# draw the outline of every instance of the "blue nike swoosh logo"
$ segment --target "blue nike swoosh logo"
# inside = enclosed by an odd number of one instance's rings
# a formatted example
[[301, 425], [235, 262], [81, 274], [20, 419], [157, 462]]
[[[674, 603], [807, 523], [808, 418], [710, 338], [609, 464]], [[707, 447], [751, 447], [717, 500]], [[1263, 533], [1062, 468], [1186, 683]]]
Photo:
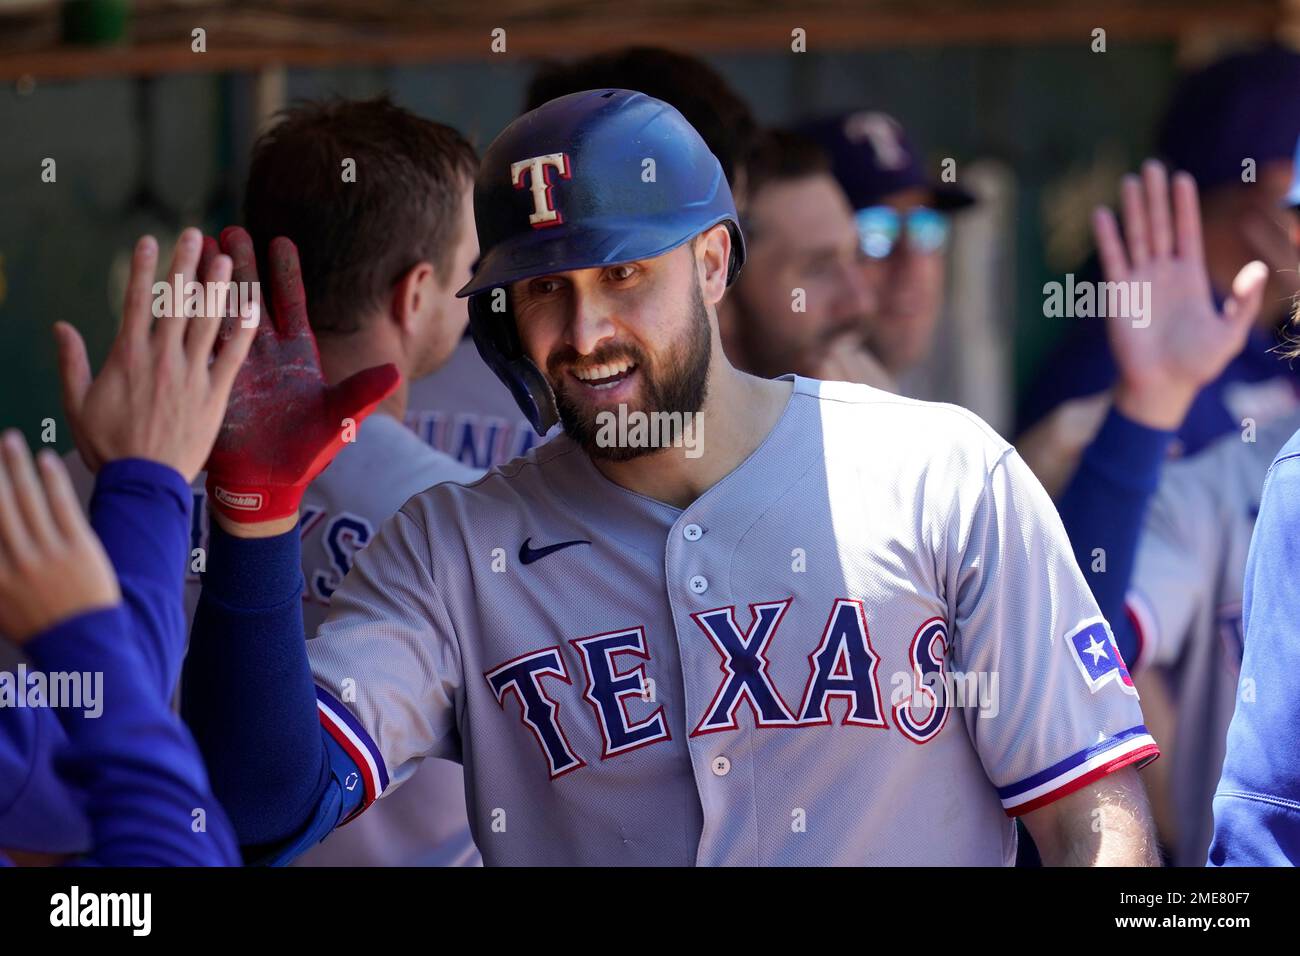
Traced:
[[562, 542], [535, 549], [530, 546], [531, 536], [521, 546], [519, 550], [519, 559], [522, 564], [530, 564], [546, 556], [562, 549], [577, 545], [590, 545], [592, 541], [579, 539]]

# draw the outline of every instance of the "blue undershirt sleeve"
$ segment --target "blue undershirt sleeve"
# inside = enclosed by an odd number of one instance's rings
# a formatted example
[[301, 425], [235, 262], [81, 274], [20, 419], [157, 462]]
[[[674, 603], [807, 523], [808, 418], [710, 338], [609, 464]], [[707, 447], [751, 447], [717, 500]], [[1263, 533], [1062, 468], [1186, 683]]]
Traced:
[[1162, 466], [1175, 433], [1141, 426], [1112, 408], [1096, 437], [1085, 450], [1076, 473], [1057, 504], [1077, 561], [1105, 618], [1110, 625], [1125, 662], [1137, 662], [1138, 638], [1125, 610], [1125, 600], [1134, 568], [1138, 544], [1148, 503], [1158, 485]]

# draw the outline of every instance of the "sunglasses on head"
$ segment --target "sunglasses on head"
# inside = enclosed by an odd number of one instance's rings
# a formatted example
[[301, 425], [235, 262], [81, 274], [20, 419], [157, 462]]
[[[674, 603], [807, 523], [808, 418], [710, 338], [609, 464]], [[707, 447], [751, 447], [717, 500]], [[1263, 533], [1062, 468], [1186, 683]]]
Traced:
[[946, 241], [949, 227], [948, 220], [944, 214], [932, 208], [920, 206], [901, 212], [889, 206], [875, 206], [858, 210], [855, 215], [862, 250], [871, 259], [884, 259], [891, 255], [899, 242], [905, 239], [914, 251], [931, 254], [941, 249]]

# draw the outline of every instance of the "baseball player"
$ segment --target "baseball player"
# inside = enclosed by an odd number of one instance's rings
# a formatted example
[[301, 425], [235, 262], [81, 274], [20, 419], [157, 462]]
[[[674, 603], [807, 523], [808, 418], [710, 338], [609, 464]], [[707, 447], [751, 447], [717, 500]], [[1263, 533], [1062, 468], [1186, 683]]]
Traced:
[[1171, 812], [1171, 831], [1167, 836], [1175, 865], [1198, 866], [1204, 864], [1212, 835], [1212, 797], [1222, 769], [1226, 740], [1242, 664], [1243, 588], [1248, 552], [1267, 472], [1279, 450], [1300, 427], [1300, 412], [1261, 427], [1252, 442], [1228, 435], [1197, 456], [1168, 465], [1144, 522], [1127, 603], [1128, 620], [1140, 633], [1140, 650], [1133, 671], [1151, 669], [1153, 679], [1165, 681], [1173, 703], [1171, 745], [1163, 775]]
[[[311, 320], [326, 381], [339, 381], [376, 362], [392, 361], [404, 382], [356, 430], [355, 438], [305, 491], [301, 511], [304, 633], [315, 634], [356, 555], [410, 496], [444, 481], [474, 481], [482, 472], [428, 446], [403, 425], [408, 383], [423, 378], [446, 362], [469, 320], [465, 306], [453, 293], [467, 280], [479, 250], [473, 223], [472, 188], [477, 159], [470, 144], [454, 129], [417, 116], [384, 99], [309, 103], [290, 108], [253, 148], [243, 208], [251, 237], [233, 229], [224, 238], [237, 265], [249, 265], [255, 247], [264, 258], [274, 236], [294, 239], [304, 268], [303, 296], [312, 304]], [[433, 760], [424, 762], [411, 787], [373, 816], [356, 822], [301, 859], [307, 865], [478, 865], [479, 857], [468, 831], [462, 769], [450, 760]], [[338, 173], [341, 151], [358, 164], [356, 182], [340, 183]]]
[[[531, 80], [525, 96], [525, 111], [531, 110], [556, 97], [595, 88], [619, 87], [641, 90], [676, 107], [697, 130], [721, 164], [739, 206], [743, 208], [742, 186], [746, 180], [746, 158], [758, 127], [746, 103], [711, 65], [687, 54], [660, 48], [637, 46], [599, 53], [570, 62], [549, 62], [542, 65]], [[465, 338], [448, 361], [435, 372], [410, 383], [406, 423], [426, 442], [469, 467], [485, 469], [523, 455], [541, 440], [502, 383], [486, 367], [471, 338]]]
[[1162, 163], [1148, 161], [1140, 174], [1122, 180], [1123, 238], [1110, 211], [1099, 210], [1094, 226], [1106, 280], [1117, 286], [1142, 284], [1148, 309], [1144, 316], [1109, 314], [1106, 329], [1119, 373], [1111, 410], [1060, 502], [1061, 516], [1104, 616], [1115, 622], [1117, 644], [1135, 674], [1149, 666], [1157, 697], [1169, 697], [1170, 732], [1161, 738], [1166, 764], [1151, 780], [1163, 836], [1178, 865], [1202, 865], [1210, 839], [1210, 800], [1218, 775], [1240, 657], [1239, 627], [1242, 572], [1264, 474], [1276, 451], [1300, 423], [1300, 415], [1223, 439], [1196, 457], [1160, 470], [1196, 394], [1238, 354], [1259, 311], [1270, 270], [1260, 261], [1249, 263], [1234, 277], [1232, 294], [1220, 312], [1210, 291], [1195, 183], [1187, 173], [1176, 173], [1171, 184]]
[[[301, 238], [305, 297], [320, 306], [311, 314], [324, 375], [335, 382], [380, 359], [393, 360], [406, 382], [443, 363], [469, 319], [464, 304], [453, 294], [468, 277], [478, 247], [472, 219], [472, 176], [477, 160], [470, 145], [453, 129], [421, 118], [383, 99], [305, 103], [286, 110], [253, 147], [243, 209], [253, 234], [234, 228], [222, 235], [222, 246], [244, 267], [279, 234]], [[359, 426], [331, 467], [310, 484], [303, 496], [301, 534], [305, 634], [314, 634], [327, 613], [331, 595], [383, 522], [414, 494], [442, 481], [472, 481], [481, 473], [424, 444], [402, 424], [404, 385]], [[462, 771], [449, 760], [426, 761], [416, 779], [393, 800], [302, 858], [302, 865], [476, 865], [478, 861], [465, 816]], [[191, 553], [205, 556], [209, 547], [204, 473], [195, 482]], [[199, 598], [201, 560], [187, 560], [186, 603], [190, 622]], [[74, 454], [67, 465], [87, 502], [94, 477]], [[340, 143], [364, 174], [344, 184], [337, 176]], [[408, 255], [413, 244], [422, 256], [394, 279], [387, 263]], [[417, 203], [401, 184], [417, 183], [423, 191]], [[207, 259], [219, 253], [215, 240], [208, 239]], [[428, 224], [446, 217], [441, 229]]]
[[411, 382], [405, 419], [406, 426], [422, 441], [467, 469], [479, 472], [525, 454], [544, 439], [538, 436], [506, 388], [486, 367], [471, 337], [466, 336], [457, 346], [447, 361], [434, 372]]
[[[255, 387], [259, 374], [310, 337], [298, 303], [282, 292], [262, 330], [209, 467], [212, 550], [188, 657], [184, 708], [243, 843], [262, 845], [268, 859], [289, 859], [404, 782], [429, 755], [462, 761], [474, 835], [486, 863], [659, 864], [1009, 863], [1021, 814], [1048, 862], [1151, 863], [1150, 819], [1135, 768], [1157, 755], [1128, 677], [1049, 501], [1007, 444], [970, 413], [841, 383], [751, 377], [730, 367], [719, 346], [715, 306], [745, 258], [736, 212], [717, 161], [675, 109], [640, 93], [608, 88], [561, 97], [516, 120], [487, 149], [475, 185], [475, 211], [482, 256], [469, 286], [471, 331], [539, 433], [561, 420], [565, 433], [471, 485], [439, 485], [411, 499], [358, 556], [315, 640], [301, 641], [297, 520], [304, 477], [336, 447], [338, 422], [371, 409], [394, 384], [390, 369], [376, 368], [333, 390], [301, 378], [295, 407]], [[687, 415], [701, 442], [648, 437], [644, 416]], [[289, 260], [277, 263], [278, 285], [293, 289]], [[231, 496], [263, 504], [240, 512], [224, 506]]]
[[[1178, 449], [1194, 455], [1216, 438], [1238, 431], [1245, 416], [1263, 424], [1288, 414], [1300, 405], [1300, 368], [1276, 361], [1276, 332], [1287, 321], [1287, 306], [1300, 289], [1293, 251], [1278, 211], [1293, 177], [1292, 153], [1300, 130], [1300, 53], [1274, 42], [1261, 47], [1236, 52], [1180, 78], [1158, 135], [1159, 152], [1174, 166], [1190, 173], [1199, 187], [1206, 240], [1204, 259], [1213, 292], [1220, 302], [1229, 296], [1233, 279], [1245, 264], [1259, 259], [1270, 267], [1261, 310], [1243, 348], [1198, 395], [1177, 429]], [[1023, 432], [1042, 422], [1059, 435], [1041, 437], [1053, 457], [1070, 461], [1090, 440], [1103, 415], [1089, 424], [1086, 404], [1052, 422], [1048, 415], [1060, 405], [1102, 392], [1115, 385], [1118, 369], [1106, 334], [1098, 323], [1077, 323], [1040, 365], [1021, 402], [1018, 427]], [[1087, 439], [1077, 443], [1073, 435], [1082, 422]], [[1095, 271], [1087, 267], [1080, 279], [1095, 280]]]
[[938, 181], [926, 171], [922, 156], [896, 118], [880, 111], [860, 110], [803, 124], [797, 130], [819, 144], [831, 159], [832, 171], [850, 201], [865, 257], [860, 264], [877, 302], [870, 317], [870, 349], [902, 393], [915, 396], [923, 383], [917, 374], [930, 359], [944, 306], [947, 277], [946, 249], [951, 215], [974, 204], [976, 198], [961, 186]]
[[832, 174], [830, 161], [818, 145], [801, 135], [780, 129], [761, 133], [748, 159], [747, 257], [751, 265], [719, 305], [721, 337], [726, 356], [740, 369], [769, 378], [789, 371], [816, 378], [859, 382], [895, 391], [895, 382], [865, 346], [866, 327], [877, 303], [863, 269], [864, 254], [847, 196]]
[[[1159, 823], [1175, 866], [1203, 865], [1212, 834], [1211, 802], [1221, 771], [1228, 726], [1232, 716], [1242, 656], [1242, 584], [1265, 476], [1279, 449], [1300, 426], [1300, 413], [1263, 426], [1247, 441], [1240, 435], [1226, 436], [1199, 454], [1160, 467], [1161, 452], [1172, 439], [1172, 431], [1144, 438], [1141, 426], [1114, 413], [1082, 460], [1080, 472], [1061, 507], [1068, 531], [1085, 554], [1102, 545], [1110, 557], [1123, 549], [1123, 537], [1135, 539], [1131, 578], [1108, 559], [1106, 576], [1116, 577], [1121, 601], [1114, 618], [1117, 635], [1129, 634], [1135, 652], [1130, 668], [1134, 675], [1159, 682], [1169, 695], [1171, 725], [1160, 739], [1165, 767], [1146, 781], [1154, 802], [1168, 810]], [[1121, 501], [1133, 495], [1132, 482], [1156, 489], [1138, 496], [1149, 502], [1137, 524], [1116, 520], [1109, 541], [1096, 531], [1076, 531], [1072, 498], [1082, 492], [1095, 497], [1098, 509], [1128, 513]]]
[[[1123, 239], [1111, 210], [1098, 209], [1094, 221], [1100, 258], [1109, 284], [1132, 291], [1129, 310], [1118, 309], [1105, 323], [1120, 374], [1107, 433], [1098, 434], [1098, 447], [1117, 446], [1109, 464], [1095, 453], [1061, 500], [1067, 527], [1077, 527], [1076, 548], [1087, 537], [1078, 555], [1103, 609], [1117, 619], [1132, 553], [1133, 530], [1140, 525], [1145, 499], [1155, 485], [1148, 472], [1159, 463], [1200, 390], [1214, 379], [1240, 350], [1259, 311], [1270, 270], [1257, 260], [1241, 267], [1221, 311], [1215, 305], [1205, 261], [1196, 184], [1188, 173], [1177, 173], [1171, 183], [1163, 164], [1148, 160], [1139, 176], [1126, 176], [1122, 182]], [[1137, 660], [1138, 650], [1127, 628], [1120, 628], [1119, 643], [1126, 660]], [[1093, 570], [1089, 551], [1100, 544], [1108, 554], [1105, 566]], [[1094, 492], [1102, 483], [1113, 487], [1114, 496]], [[1112, 532], [1125, 536], [1123, 545], [1106, 541]], [[1144, 450], [1142, 429], [1155, 433]], [[1124, 447], [1126, 433], [1135, 433], [1129, 447]]]

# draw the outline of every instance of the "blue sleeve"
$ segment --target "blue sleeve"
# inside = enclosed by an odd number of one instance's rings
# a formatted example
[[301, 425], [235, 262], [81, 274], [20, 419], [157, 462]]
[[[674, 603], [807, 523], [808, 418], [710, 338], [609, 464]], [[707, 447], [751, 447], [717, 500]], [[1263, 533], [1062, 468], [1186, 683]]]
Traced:
[[227, 535], [215, 520], [211, 524], [208, 561], [185, 664], [182, 709], [207, 763], [216, 795], [228, 812], [243, 846], [259, 848], [248, 856], [281, 863], [325, 836], [356, 807], [361, 798], [338, 784], [358, 770], [344, 754], [341, 761], [317, 716], [315, 688], [306, 651], [302, 619], [300, 538], [298, 529], [268, 539], [240, 539]]
[[[1139, 651], [1137, 634], [1124, 608], [1134, 567], [1138, 543], [1148, 503], [1159, 482], [1161, 467], [1175, 434], [1139, 425], [1112, 408], [1096, 437], [1084, 451], [1079, 466], [1057, 505], [1078, 563], [1106, 620], [1111, 626], [1124, 661], [1136, 663]], [[1104, 570], [1094, 570], [1094, 551], [1101, 548], [1105, 556]]]
[[[99, 687], [92, 707], [60, 707], [56, 711], [68, 737], [68, 746], [56, 764], [62, 777], [85, 793], [93, 840], [91, 856], [81, 862], [111, 866], [239, 865], [239, 856], [233, 830], [212, 794], [196, 746], [161, 694], [132, 640], [130, 616], [120, 606], [79, 615], [41, 634], [26, 646], [31, 659], [46, 672], [92, 675]], [[82, 704], [90, 704], [90, 695], [83, 691]]]
[[[186, 626], [182, 597], [192, 506], [192, 490], [175, 470], [159, 463], [136, 458], [109, 462], [99, 471], [89, 506], [91, 523], [103, 544], [118, 577], [123, 597], [123, 609], [129, 619], [128, 638], [140, 662], [141, 672], [153, 697], [167, 701], [172, 696], [185, 652]], [[25, 755], [41, 774], [53, 771], [51, 743], [61, 750], [66, 733], [58, 717], [47, 708], [35, 709], [34, 718], [42, 727], [35, 740], [40, 746]], [[90, 838], [84, 818], [77, 816], [76, 827], [87, 842]]]
[[1300, 452], [1294, 437], [1268, 474], [1247, 561], [1243, 600], [1244, 650], [1235, 709], [1229, 730], [1223, 769], [1213, 802], [1214, 835], [1209, 854], [1210, 865], [1300, 865], [1300, 706], [1300, 601], [1295, 578], [1300, 565]]
[[131, 618], [131, 632], [147, 666], [152, 681], [164, 698], [172, 698], [186, 645], [186, 616], [181, 598], [190, 548], [192, 491], [178, 472], [168, 466], [141, 459], [122, 459], [105, 464], [98, 474], [89, 506], [90, 522], [103, 544], [120, 582], [124, 605]]

